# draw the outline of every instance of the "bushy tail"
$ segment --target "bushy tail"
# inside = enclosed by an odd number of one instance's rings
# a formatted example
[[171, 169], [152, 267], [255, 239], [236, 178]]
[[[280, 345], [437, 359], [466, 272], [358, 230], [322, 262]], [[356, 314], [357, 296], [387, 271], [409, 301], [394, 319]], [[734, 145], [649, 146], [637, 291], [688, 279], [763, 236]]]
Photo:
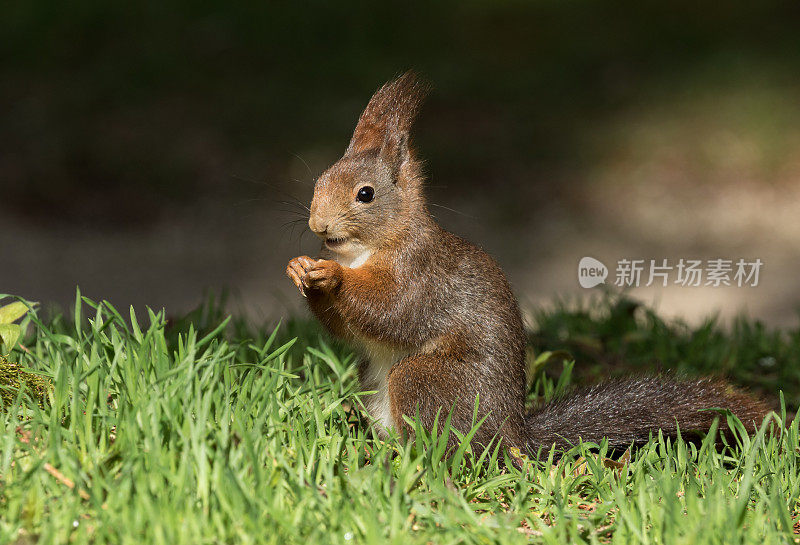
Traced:
[[769, 411], [766, 405], [719, 379], [679, 379], [664, 376], [613, 380], [557, 399], [533, 411], [526, 416], [527, 450], [534, 455], [541, 449], [548, 451], [554, 443], [558, 449], [569, 449], [581, 440], [598, 443], [607, 436], [611, 447], [624, 449], [632, 444], [642, 444], [660, 429], [668, 436], [675, 436], [679, 426], [682, 436], [687, 437], [708, 431], [715, 418], [719, 418], [719, 430], [728, 431], [727, 420], [716, 411], [704, 410], [715, 408], [730, 409], [751, 433], [761, 424], [764, 417]]

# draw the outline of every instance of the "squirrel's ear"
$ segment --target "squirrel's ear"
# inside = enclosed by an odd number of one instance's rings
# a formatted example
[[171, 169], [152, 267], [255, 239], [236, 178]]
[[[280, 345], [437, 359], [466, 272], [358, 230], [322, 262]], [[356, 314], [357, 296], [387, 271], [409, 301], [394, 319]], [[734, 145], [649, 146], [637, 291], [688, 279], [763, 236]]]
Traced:
[[410, 158], [409, 141], [409, 132], [406, 130], [399, 130], [397, 119], [391, 119], [388, 124], [384, 139], [379, 152], [379, 157], [391, 170], [395, 176]]
[[371, 150], [388, 148], [394, 153], [403, 149], [408, 150], [408, 134], [429, 88], [427, 84], [421, 82], [413, 72], [409, 71], [383, 85], [373, 96], [360, 117], [345, 155]]

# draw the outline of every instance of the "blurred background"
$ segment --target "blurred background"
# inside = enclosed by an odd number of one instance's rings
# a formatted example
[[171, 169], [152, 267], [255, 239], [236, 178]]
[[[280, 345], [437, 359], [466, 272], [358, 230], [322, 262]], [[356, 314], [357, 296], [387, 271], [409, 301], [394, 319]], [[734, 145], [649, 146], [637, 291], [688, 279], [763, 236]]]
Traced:
[[440, 223], [484, 247], [501, 261], [526, 309], [548, 304], [556, 297], [579, 298], [591, 293], [577, 284], [578, 260], [590, 255], [614, 269], [619, 259], [760, 259], [764, 262], [758, 287], [632, 289], [632, 296], [654, 303], [663, 314], [694, 321], [717, 312], [725, 319], [741, 312], [779, 326], [797, 326], [800, 291], [800, 6], [795, 0], [715, 4], [703, 2], [443, 2], [421, 5], [389, 2], [346, 7], [339, 3], [197, 2], [166, 1], [129, 4], [110, 2], [13, 2], [4, 6], [0, 32], [0, 291], [67, 308], [78, 285], [89, 298], [108, 299], [119, 308], [148, 305], [178, 314], [199, 304], [206, 290], [230, 289], [232, 307], [265, 320], [298, 311], [302, 302], [283, 272], [289, 258], [318, 249], [297, 213], [311, 198], [314, 178], [343, 153], [360, 111], [378, 85], [408, 68], [415, 68], [435, 86], [416, 128], [416, 141], [430, 173], [429, 195]]

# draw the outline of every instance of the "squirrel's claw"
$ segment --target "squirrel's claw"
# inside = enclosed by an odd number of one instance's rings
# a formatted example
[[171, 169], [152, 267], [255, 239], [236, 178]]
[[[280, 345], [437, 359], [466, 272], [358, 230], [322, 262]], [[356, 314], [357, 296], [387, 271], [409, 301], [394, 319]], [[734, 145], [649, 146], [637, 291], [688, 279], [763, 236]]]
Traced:
[[337, 262], [328, 260], [315, 260], [306, 256], [301, 256], [291, 260], [287, 266], [286, 273], [289, 278], [294, 282], [303, 296], [308, 297], [307, 289], [314, 289], [328, 291], [334, 288], [340, 284], [342, 276], [342, 267]]
[[307, 297], [305, 290], [306, 287], [302, 280], [306, 274], [306, 270], [302, 263], [305, 257], [300, 257], [291, 260], [287, 266], [286, 271], [287, 276], [291, 279], [298, 289], [303, 297]]
[[331, 260], [317, 260], [302, 280], [306, 286], [328, 292], [338, 287], [342, 280], [343, 270], [340, 264]]
[[315, 260], [305, 256], [301, 256], [290, 261], [285, 272], [298, 288], [303, 296], [306, 297], [308, 289], [315, 289], [325, 291], [332, 290], [340, 284], [342, 279], [342, 268], [340, 264], [334, 261], [328, 260]]

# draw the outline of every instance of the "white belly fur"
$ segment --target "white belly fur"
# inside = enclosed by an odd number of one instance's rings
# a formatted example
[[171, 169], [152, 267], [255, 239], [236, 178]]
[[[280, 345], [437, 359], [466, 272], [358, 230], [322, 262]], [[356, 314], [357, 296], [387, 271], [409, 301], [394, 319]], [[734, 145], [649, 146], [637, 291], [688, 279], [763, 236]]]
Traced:
[[351, 255], [352, 254], [339, 254], [334, 252], [323, 246], [323, 247], [320, 253], [321, 258], [333, 260], [337, 262], [344, 267], [353, 268], [358, 268], [364, 265], [373, 254], [369, 250], [365, 249], [359, 253]]
[[394, 426], [391, 414], [388, 386], [388, 372], [394, 364], [409, 355], [410, 352], [369, 341], [358, 341], [358, 345], [361, 349], [368, 363], [368, 367], [362, 379], [362, 389], [368, 391], [376, 391], [376, 393], [366, 397], [365, 404], [370, 417], [375, 420], [375, 424], [381, 434]]
[[[409, 351], [395, 348], [366, 339], [357, 339], [356, 344], [369, 364], [361, 385], [363, 390], [377, 392], [366, 397], [365, 404], [368, 412], [380, 434], [385, 435], [386, 430], [392, 429], [394, 425], [391, 414], [388, 386], [388, 377], [389, 371], [394, 364], [409, 355]], [[336, 261], [345, 267], [358, 268], [364, 265], [371, 256], [371, 252], [366, 250], [356, 255], [343, 255], [335, 253], [323, 247], [322, 256]]]

